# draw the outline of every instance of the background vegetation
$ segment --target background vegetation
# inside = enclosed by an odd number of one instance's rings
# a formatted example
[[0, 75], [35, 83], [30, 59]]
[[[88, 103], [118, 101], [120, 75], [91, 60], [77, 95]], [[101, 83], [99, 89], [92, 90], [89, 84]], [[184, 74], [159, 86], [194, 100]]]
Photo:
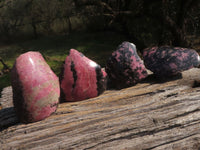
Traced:
[[0, 76], [0, 90], [4, 87], [10, 85], [9, 67], [11, 69], [16, 57], [23, 53], [31, 50], [36, 51], [40, 51], [54, 71], [59, 74], [61, 65], [65, 58], [70, 48], [74, 48], [82, 52], [90, 58], [96, 61], [104, 67], [107, 58], [110, 54], [122, 41], [127, 40], [136, 44], [138, 51], [142, 52], [144, 48], [156, 45], [168, 45], [195, 48], [197, 51], [200, 50], [200, 0], [0, 0], [0, 56], [3, 60], [0, 64], [1, 75]]

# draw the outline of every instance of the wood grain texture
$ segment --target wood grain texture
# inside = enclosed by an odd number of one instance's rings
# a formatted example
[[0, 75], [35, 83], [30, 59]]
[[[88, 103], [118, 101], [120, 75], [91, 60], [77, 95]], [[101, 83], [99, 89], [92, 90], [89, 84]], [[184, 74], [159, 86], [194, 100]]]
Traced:
[[[156, 149], [154, 150], [172, 149], [181, 150], [183, 149], [200, 150], [200, 87], [193, 88], [194, 81], [200, 79], [200, 69], [192, 69], [183, 73], [182, 78], [164, 82], [158, 82], [153, 76], [149, 76], [144, 82], [132, 87], [116, 91], [114, 90], [109, 90], [99, 97], [79, 102], [69, 103], [64, 103], [59, 105], [57, 112], [50, 117], [42, 121], [29, 124], [22, 124], [18, 122], [12, 107], [0, 110], [0, 149], [4, 150], [17, 149], [39, 150], [40, 149], [50, 150], [65, 149], [111, 149], [115, 150], [122, 149], [130, 150], [135, 149]], [[8, 94], [12, 95], [11, 88]], [[0, 100], [2, 103], [3, 94]]]

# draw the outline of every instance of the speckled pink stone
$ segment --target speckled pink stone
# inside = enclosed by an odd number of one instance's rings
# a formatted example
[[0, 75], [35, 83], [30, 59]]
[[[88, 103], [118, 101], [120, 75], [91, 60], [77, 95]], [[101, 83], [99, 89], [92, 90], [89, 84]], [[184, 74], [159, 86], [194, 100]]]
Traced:
[[195, 50], [187, 48], [176, 47], [164, 46], [160, 46], [162, 47], [158, 47], [146, 48], [143, 53], [144, 63], [146, 67], [147, 68], [153, 72], [156, 76], [160, 78], [164, 78], [174, 76], [180, 74], [182, 71], [190, 69], [194, 67], [198, 67], [200, 63], [200, 59], [199, 55]]
[[109, 84], [111, 88], [121, 89], [124, 88], [132, 86], [136, 84], [147, 77], [148, 76], [147, 71], [141, 59], [138, 55], [137, 52], [136, 47], [133, 43], [127, 42], [123, 42], [123, 43], [119, 45], [116, 51], [114, 51], [107, 61], [106, 70], [107, 73], [109, 78]]
[[21, 55], [17, 58], [12, 70], [11, 75], [12, 73], [12, 78], [13, 100], [14, 106], [17, 114], [21, 122], [25, 122], [26, 123], [30, 122], [34, 122], [42, 120], [46, 118], [56, 111], [57, 106], [59, 102], [60, 90], [58, 77], [54, 73], [50, 68], [42, 56], [39, 52], [28, 52]]

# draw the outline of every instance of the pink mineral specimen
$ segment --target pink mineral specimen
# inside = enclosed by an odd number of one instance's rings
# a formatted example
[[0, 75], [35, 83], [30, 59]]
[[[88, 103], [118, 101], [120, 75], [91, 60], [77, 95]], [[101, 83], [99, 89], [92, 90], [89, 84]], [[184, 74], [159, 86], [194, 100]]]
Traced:
[[136, 84], [147, 77], [148, 75], [147, 71], [141, 59], [137, 53], [137, 51], [136, 46], [132, 43], [128, 42], [124, 42], [118, 46], [117, 50], [112, 53], [107, 62], [106, 69], [106, 71], [108, 75], [109, 81], [109, 85], [111, 88], [120, 89], [132, 86]]
[[56, 111], [59, 102], [60, 90], [59, 82], [58, 78], [50, 68], [42, 56], [39, 52], [28, 52], [19, 56], [16, 60], [11, 72], [11, 78], [13, 93], [13, 99], [14, 107], [16, 111], [18, 118], [19, 116], [20, 121], [25, 123], [34, 122], [42, 120], [46, 118]]
[[198, 67], [200, 64], [200, 58], [198, 53], [193, 49], [177, 47], [163, 46], [159, 47], [146, 48], [143, 53], [144, 63], [146, 67], [147, 68], [153, 72], [157, 77], [162, 78], [174, 76], [179, 74], [183, 71], [190, 69], [194, 67]]
[[69, 56], [67, 56], [65, 61], [63, 74], [61, 76], [61, 87], [63, 95], [63, 101], [77, 101], [84, 100], [86, 99], [95, 97], [99, 95], [105, 91], [106, 87], [106, 78], [107, 74], [101, 68], [98, 64], [86, 57], [81, 53], [76, 50], [72, 49], [71, 48]]

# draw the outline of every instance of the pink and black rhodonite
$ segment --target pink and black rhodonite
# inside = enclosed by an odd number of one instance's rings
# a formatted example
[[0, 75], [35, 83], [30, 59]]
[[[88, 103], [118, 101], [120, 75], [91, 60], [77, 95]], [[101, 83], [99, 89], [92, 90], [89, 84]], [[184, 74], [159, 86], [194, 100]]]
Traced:
[[61, 101], [77, 101], [84, 100], [86, 99], [95, 97], [99, 95], [105, 91], [107, 82], [106, 79], [107, 74], [101, 69], [100, 65], [86, 57], [81, 53], [74, 49], [71, 49], [69, 54], [66, 58], [64, 66], [64, 69], [60, 79], [61, 85], [62, 97]]
[[19, 56], [16, 60], [11, 72], [11, 79], [13, 94], [13, 99], [14, 107], [19, 118], [21, 122], [27, 123], [34, 122], [42, 120], [46, 118], [56, 111], [57, 106], [59, 102], [60, 90], [59, 81], [57, 76], [55, 75], [39, 52], [28, 52]]
[[113, 89], [114, 88], [119, 89], [127, 87], [134, 85], [143, 79], [147, 77], [147, 75], [148, 75], [145, 67], [142, 61], [138, 55], [136, 49], [135, 45], [132, 43], [127, 42], [123, 42], [122, 44], [118, 46], [117, 50], [113, 52], [109, 59], [108, 59], [106, 67], [106, 71], [108, 75], [109, 81], [109, 83]]
[[194, 67], [198, 67], [200, 63], [200, 61], [198, 53], [194, 50], [186, 48], [164, 46], [160, 47], [154, 47], [145, 49], [143, 53], [144, 61], [146, 68], [150, 70], [157, 76], [163, 78], [163, 77], [167, 77], [179, 74], [183, 71]]

